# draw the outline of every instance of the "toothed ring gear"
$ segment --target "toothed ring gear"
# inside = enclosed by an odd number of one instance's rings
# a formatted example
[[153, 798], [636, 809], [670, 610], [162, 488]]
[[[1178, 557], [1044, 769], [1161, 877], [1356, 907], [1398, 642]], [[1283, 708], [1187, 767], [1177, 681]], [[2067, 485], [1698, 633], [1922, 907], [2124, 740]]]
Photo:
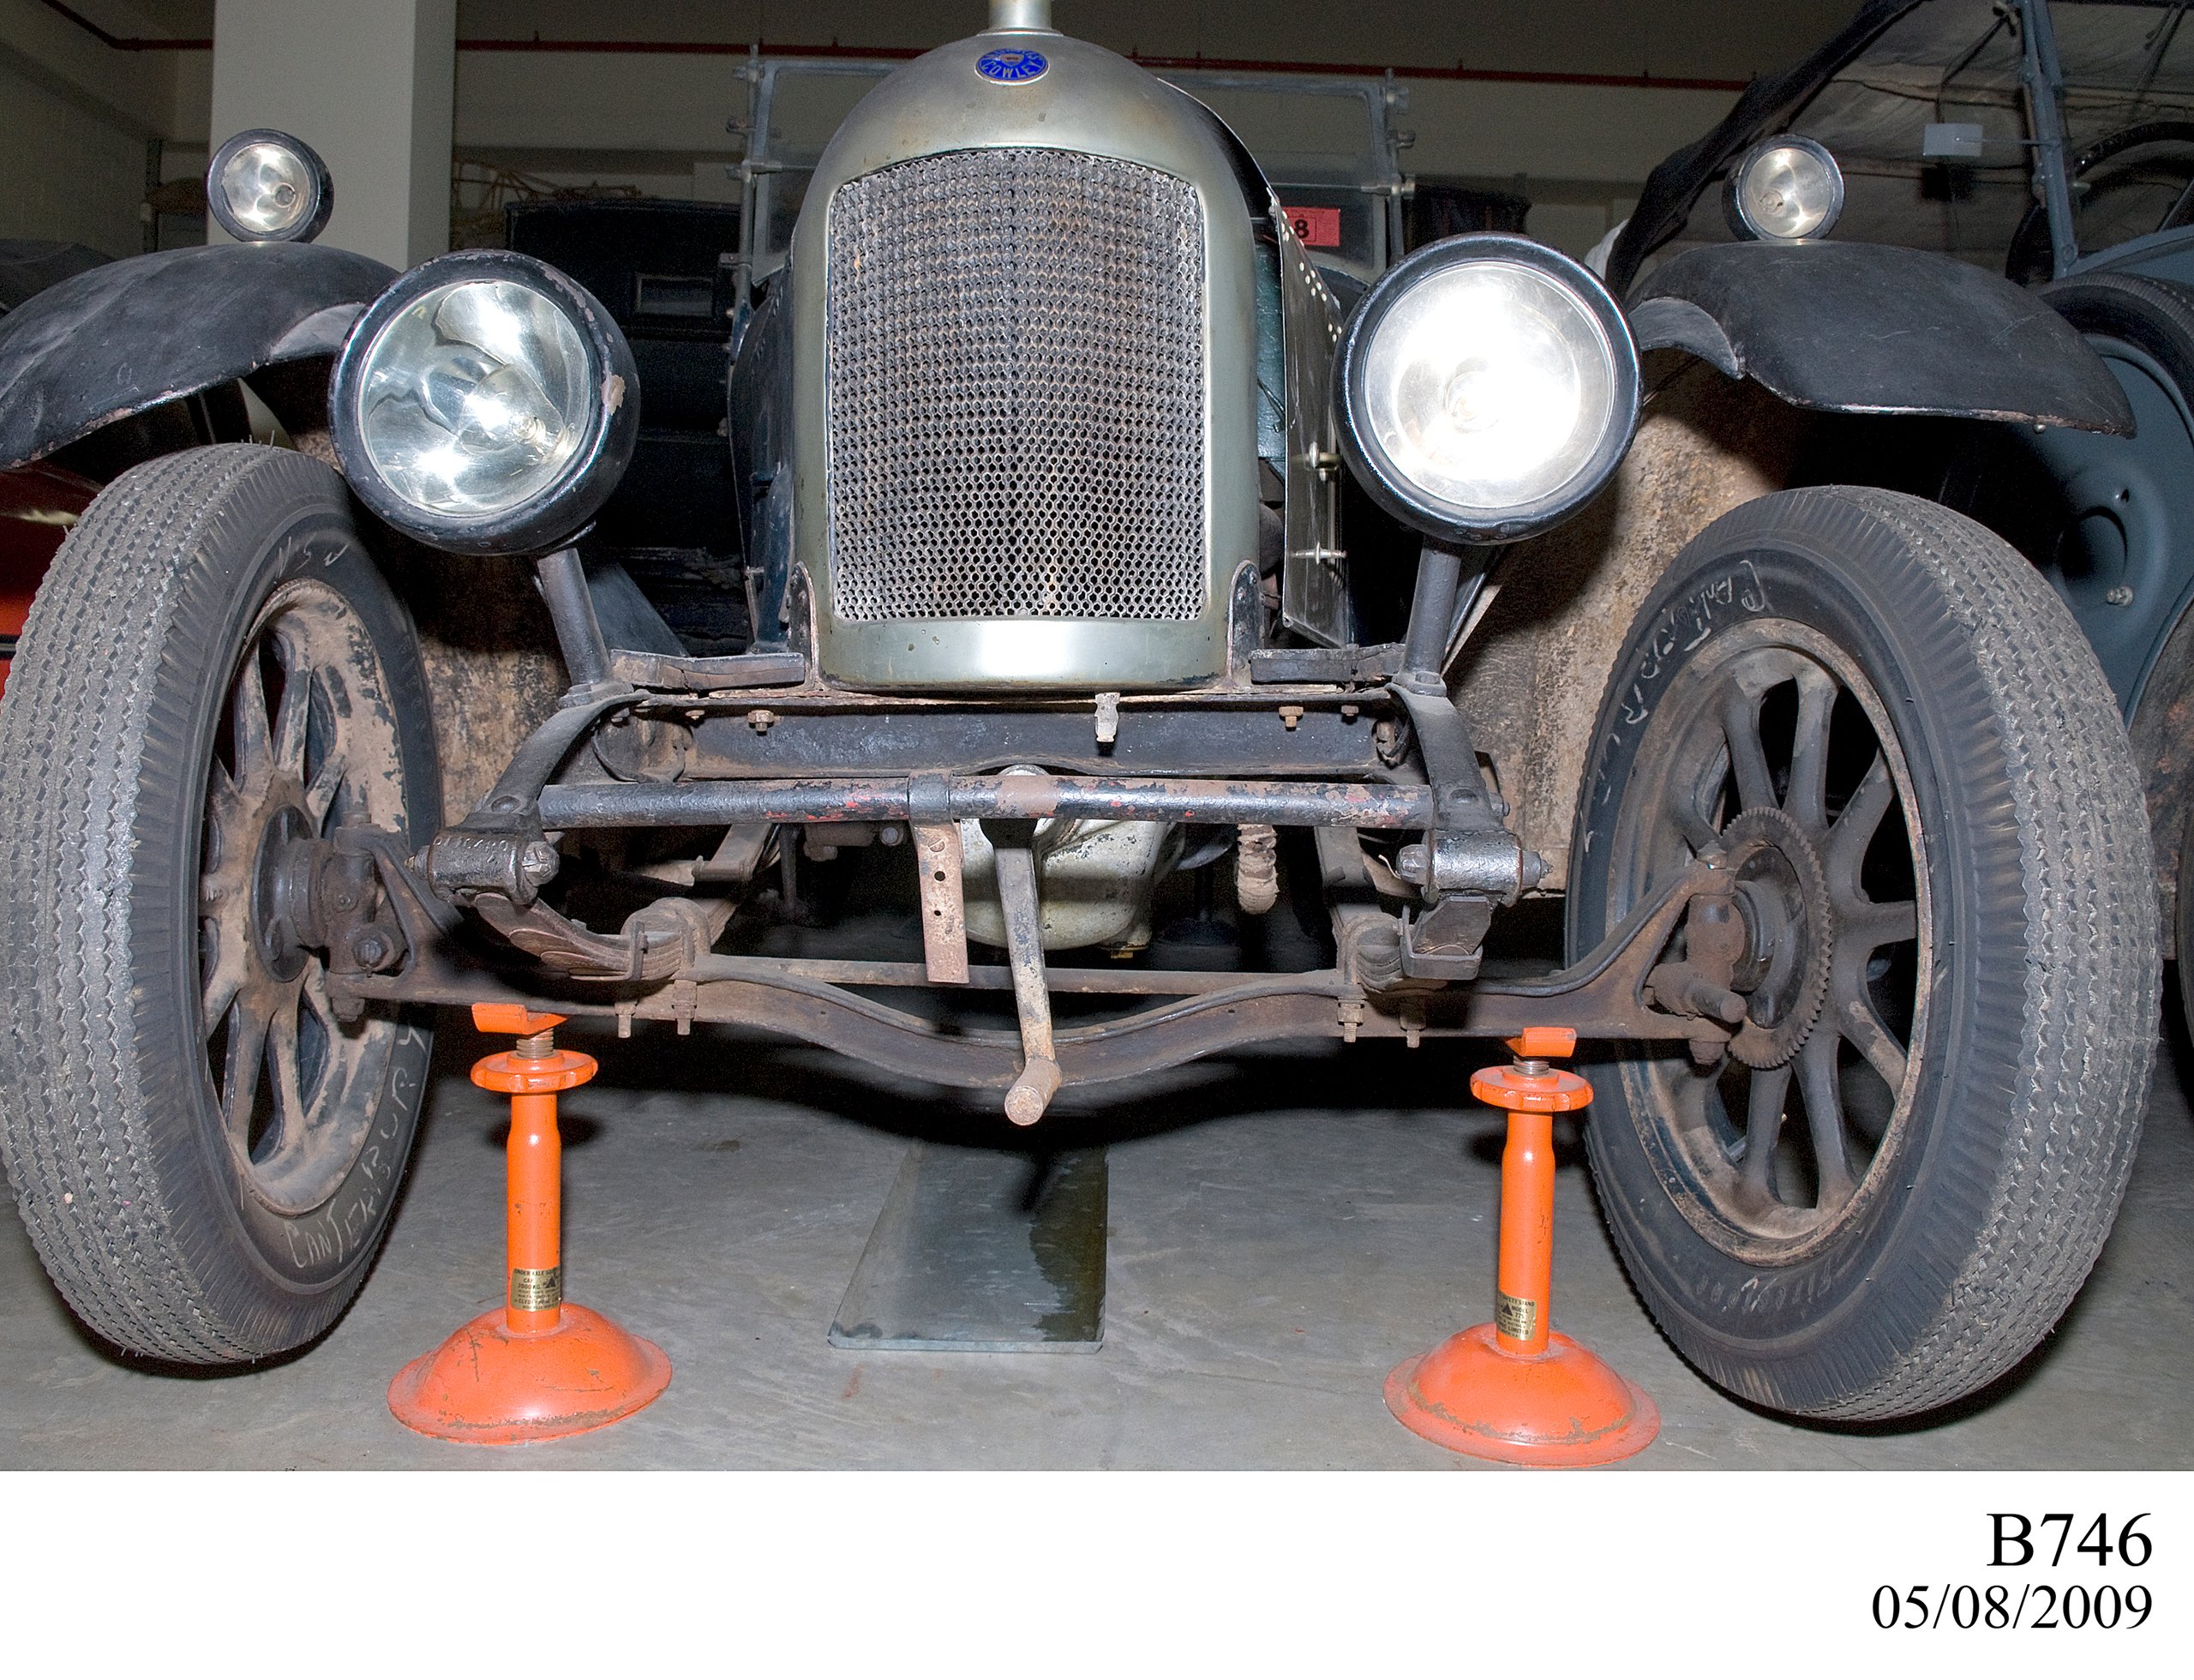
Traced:
[[1827, 994], [1833, 944], [1833, 910], [1825, 867], [1817, 849], [1798, 824], [1779, 809], [1748, 809], [1729, 823], [1722, 837], [1735, 885], [1735, 896], [1748, 931], [1750, 951], [1734, 979], [1734, 989], [1747, 996], [1747, 1013], [1729, 1047], [1732, 1056], [1753, 1069], [1778, 1067], [1794, 1059], [1817, 1020]]

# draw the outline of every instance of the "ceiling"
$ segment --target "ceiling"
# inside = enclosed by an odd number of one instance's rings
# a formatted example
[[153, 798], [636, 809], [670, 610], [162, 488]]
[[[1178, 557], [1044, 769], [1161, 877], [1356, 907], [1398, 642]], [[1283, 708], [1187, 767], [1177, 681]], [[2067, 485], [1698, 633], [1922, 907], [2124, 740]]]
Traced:
[[[1342, 10], [1322, 0], [1057, 0], [1057, 21], [1070, 32], [1118, 50], [1166, 56], [1316, 61], [1686, 78], [1741, 79], [1796, 59], [1855, 9], [1855, 0], [1353, 0]], [[688, 40], [928, 47], [975, 32], [987, 14], [983, 0], [622, 0], [613, 8], [594, 0], [458, 0], [459, 39]], [[214, 0], [69, 0], [72, 8], [116, 35], [204, 39], [214, 31]]]

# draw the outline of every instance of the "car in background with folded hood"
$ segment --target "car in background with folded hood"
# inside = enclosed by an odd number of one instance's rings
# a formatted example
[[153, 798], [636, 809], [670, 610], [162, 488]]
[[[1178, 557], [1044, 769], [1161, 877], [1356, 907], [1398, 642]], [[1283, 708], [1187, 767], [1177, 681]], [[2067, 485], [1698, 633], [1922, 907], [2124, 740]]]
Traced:
[[[1892, 429], [1821, 428], [1805, 471], [1908, 489], [1972, 516], [2017, 545], [2057, 590], [2095, 651], [2126, 723], [2151, 821], [2167, 946], [2178, 957], [2180, 996], [2194, 1027], [2194, 35], [2185, 7], [2106, 0], [1875, 0], [1802, 64], [1754, 84], [1717, 129], [1663, 162], [1606, 259], [1607, 279], [1628, 301], [1651, 308], [1665, 270], [1740, 240], [1865, 242], [1933, 253], [2028, 286], [2085, 335], [2119, 386], [2138, 423], [2130, 437], [2027, 424], [1915, 420]], [[1792, 223], [1782, 234], [1748, 223], [1746, 205], [1774, 195]], [[1712, 347], [1741, 364], [1745, 347], [1734, 342]], [[1906, 341], [1886, 339], [1873, 353], [1903, 355]]]

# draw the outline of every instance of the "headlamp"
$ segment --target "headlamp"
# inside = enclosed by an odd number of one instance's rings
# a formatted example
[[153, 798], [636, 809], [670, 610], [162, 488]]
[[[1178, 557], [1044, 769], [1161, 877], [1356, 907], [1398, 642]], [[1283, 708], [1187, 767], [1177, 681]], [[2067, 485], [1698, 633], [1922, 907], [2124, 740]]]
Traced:
[[1597, 493], [1620, 462], [1636, 424], [1640, 385], [1637, 353], [1621, 312], [1598, 279], [1563, 255], [1513, 235], [1456, 237], [1422, 248], [1386, 274], [1359, 304], [1348, 326], [1337, 367], [1344, 451], [1358, 478], [1387, 511], [1418, 529], [1456, 541], [1490, 543], [1513, 541], [1556, 525]]
[[559, 545], [584, 525], [614, 488], [631, 457], [638, 426], [638, 386], [632, 353], [620, 329], [585, 288], [543, 262], [510, 252], [462, 251], [435, 259], [408, 273], [372, 304], [352, 331], [335, 369], [331, 405], [334, 443], [345, 475], [361, 500], [389, 524], [430, 545], [459, 553], [537, 553]]
[[1724, 183], [1724, 211], [1730, 227], [1739, 238], [1785, 243], [1826, 237], [1841, 214], [1845, 189], [1839, 166], [1825, 146], [1801, 135], [1784, 135], [1769, 138], [1752, 147], [1730, 170]]
[[234, 135], [216, 150], [208, 165], [205, 185], [209, 212], [224, 231], [246, 243], [310, 242], [326, 227], [333, 206], [332, 178], [325, 164], [312, 148], [281, 130], [249, 129]]

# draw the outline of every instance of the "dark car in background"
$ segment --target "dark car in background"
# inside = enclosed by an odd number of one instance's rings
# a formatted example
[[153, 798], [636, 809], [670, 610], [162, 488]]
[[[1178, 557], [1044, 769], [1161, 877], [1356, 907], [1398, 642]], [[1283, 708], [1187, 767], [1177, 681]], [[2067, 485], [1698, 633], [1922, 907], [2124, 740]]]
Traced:
[[645, 406], [630, 467], [599, 514], [585, 549], [590, 578], [611, 606], [644, 597], [677, 639], [667, 642], [645, 615], [632, 611], [618, 625], [620, 644], [657, 652], [730, 653], [746, 646], [748, 627], [731, 481], [724, 392], [734, 332], [742, 217], [739, 206], [645, 199], [605, 199], [590, 201], [517, 203], [505, 210], [506, 247], [550, 263], [579, 281], [612, 315], [631, 346]]
[[2122, 711], [2145, 786], [2165, 915], [2179, 963], [2181, 999], [2194, 1011], [2194, 847], [2187, 843], [2194, 811], [2194, 33], [2183, 7], [2118, 0], [1877, 0], [1803, 64], [1754, 85], [1719, 128], [1663, 163], [1611, 255], [1609, 279], [1635, 304], [1653, 297], [1657, 269], [1750, 234], [1729, 211], [1739, 177], [1785, 139], [1819, 147], [1840, 179], [1840, 212], [1807, 237], [1882, 243], [1938, 253], [2025, 285], [2083, 333], [2123, 390], [2138, 427], [2129, 438], [2036, 426], [1914, 422], [1891, 434], [1821, 435], [1817, 471], [1908, 489], [1971, 515], [2014, 543], [2059, 591], [2095, 649]]

